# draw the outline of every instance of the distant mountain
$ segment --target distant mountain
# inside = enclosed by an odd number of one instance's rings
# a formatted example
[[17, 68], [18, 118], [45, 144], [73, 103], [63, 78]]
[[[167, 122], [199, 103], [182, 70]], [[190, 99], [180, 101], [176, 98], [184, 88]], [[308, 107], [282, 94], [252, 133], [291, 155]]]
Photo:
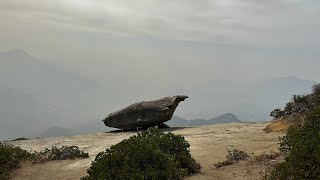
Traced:
[[49, 128], [43, 132], [37, 135], [36, 137], [44, 138], [55, 137], [64, 136], [68, 136], [84, 134], [99, 132], [105, 132], [115, 130], [117, 129], [113, 128], [112, 128], [105, 126], [101, 120], [97, 120], [93, 121], [89, 121], [84, 123], [76, 124], [72, 127], [68, 128], [64, 128], [59, 126], [53, 126]]
[[231, 106], [230, 109], [242, 119], [247, 120], [255, 120], [253, 121], [262, 120], [266, 120], [271, 119], [269, 115], [272, 110], [276, 108], [280, 108], [287, 102], [291, 99], [294, 94], [302, 94], [309, 93], [313, 85], [318, 82], [306, 80], [294, 76], [290, 76], [286, 77], [275, 78], [259, 82], [255, 84], [251, 87], [248, 87], [248, 92], [244, 95], [247, 96], [247, 100], [238, 104], [233, 108]]
[[221, 115], [217, 117], [210, 119], [207, 121], [214, 123], [226, 123], [237, 122], [241, 122], [241, 120], [239, 120], [237, 116], [231, 113], [227, 113], [222, 115]]
[[281, 96], [286, 95], [286, 96], [295, 94], [308, 93], [310, 92], [312, 86], [318, 82], [301, 79], [297, 77], [293, 76], [288, 76], [290, 77], [273, 78], [275, 79], [266, 80], [256, 84], [256, 90], [258, 90], [258, 95], [263, 95], [270, 94], [276, 96], [270, 100], [276, 100], [277, 96]]
[[[80, 74], [68, 70], [56, 64], [52, 63], [36, 58], [24, 51], [18, 49], [0, 53], [0, 139], [12, 139], [20, 137], [35, 137], [50, 127], [56, 126], [70, 128], [78, 133], [98, 131], [107, 131], [106, 127], [98, 120], [93, 119], [105, 117], [107, 112], [114, 111], [124, 107], [135, 102], [153, 97], [153, 92], [148, 90], [142, 91], [137, 88], [135, 92], [131, 93], [131, 89], [122, 87], [137, 87], [136, 82], [128, 85], [120, 79], [114, 78], [118, 75], [107, 76], [101, 75], [101, 79], [90, 79], [91, 76], [84, 77]], [[212, 123], [210, 117], [220, 112], [232, 112], [240, 119], [246, 121], [253, 121], [270, 120], [269, 114], [273, 109], [283, 107], [284, 104], [290, 100], [293, 94], [309, 93], [313, 84], [317, 82], [302, 79], [298, 77], [290, 76], [255, 82], [217, 80], [219, 81], [205, 82], [211, 86], [199, 85], [190, 87], [190, 99], [183, 106], [183, 113], [188, 113], [188, 116], [184, 115], [187, 119], [194, 119], [196, 120], [184, 122], [185, 119], [177, 119], [169, 121], [168, 124], [173, 123], [182, 124], [199, 125]], [[172, 92], [164, 90], [163, 94]], [[140, 98], [133, 98], [140, 94]], [[117, 87], [117, 83], [123, 84]], [[145, 98], [142, 94], [148, 94]]]
[[98, 119], [96, 120], [87, 121], [87, 122], [76, 125], [71, 128], [75, 133], [80, 134], [84, 134], [98, 132], [105, 132], [115, 130], [115, 128], [108, 127], [101, 121], [103, 120]]
[[265, 80], [254, 83], [248, 85], [244, 88], [238, 88], [234, 87], [236, 90], [233, 92], [229, 92], [231, 98], [223, 97], [222, 103], [224, 101], [226, 105], [217, 110], [218, 112], [227, 110], [233, 112], [236, 116], [245, 121], [264, 121], [272, 119], [269, 115], [272, 110], [276, 108], [282, 108], [284, 104], [290, 100], [294, 94], [302, 94], [309, 93], [313, 85], [318, 82], [306, 80], [294, 76], [282, 77]]
[[[49, 128], [38, 136], [39, 137], [47, 138], [49, 137], [68, 136], [82, 134], [98, 132], [103, 132], [108, 131], [115, 130], [115, 128], [106, 127], [101, 121], [102, 120], [97, 120], [93, 121], [89, 121], [86, 123], [80, 124], [75, 126], [71, 128], [63, 128], [58, 126], [54, 126]], [[193, 126], [208, 125], [222, 123], [241, 122], [235, 115], [231, 113], [227, 113], [217, 117], [207, 120], [202, 119], [188, 120], [181, 118], [177, 116], [173, 116], [173, 117], [170, 121], [166, 122], [167, 125], [172, 126]]]
[[269, 115], [272, 110], [276, 108], [280, 108], [291, 99], [293, 94], [300, 94], [309, 93], [313, 85], [318, 82], [308, 80], [293, 76], [289, 76], [287, 77], [279, 77], [262, 80], [253, 81], [227, 80], [222, 80], [207, 82], [210, 86], [205, 85], [192, 87], [192, 92], [186, 104], [183, 105], [186, 110], [180, 114], [187, 119], [209, 119], [218, 113], [225, 112], [231, 112], [237, 116], [240, 119], [244, 121], [265, 121], [271, 119]]
[[241, 122], [235, 115], [231, 113], [228, 113], [208, 120], [202, 119], [187, 120], [179, 117], [177, 116], [173, 116], [173, 118], [165, 123], [168, 125], [171, 126], [192, 126], [209, 125], [222, 123]]
[[37, 135], [49, 127], [56, 125], [65, 127], [72, 126], [76, 122], [80, 123], [97, 116], [101, 111], [102, 106], [106, 92], [99, 84], [78, 74], [68, 71], [61, 67], [33, 57], [23, 50], [14, 50], [6, 52], [0, 52], [0, 111], [1, 117], [0, 135], [1, 139], [14, 138], [22, 136], [32, 137]]

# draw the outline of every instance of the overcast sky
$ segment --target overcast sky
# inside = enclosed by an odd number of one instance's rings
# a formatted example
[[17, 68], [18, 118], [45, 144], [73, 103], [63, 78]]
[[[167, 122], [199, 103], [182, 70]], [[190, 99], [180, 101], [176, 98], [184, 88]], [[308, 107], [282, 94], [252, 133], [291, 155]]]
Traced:
[[[196, 44], [209, 43], [203, 46], [213, 44], [223, 46], [233, 46], [268, 48], [296, 48], [302, 51], [317, 51], [320, 45], [319, 38], [320, 22], [318, 18], [320, 14], [319, 6], [320, 2], [316, 0], [271, 0], [267, 1], [247, 0], [202, 0], [198, 1], [188, 0], [137, 0], [133, 1], [127, 0], [30, 0], [26, 1], [16, 0], [1, 0], [0, 5], [1, 49], [22, 48], [44, 56], [50, 56], [46, 52], [54, 50], [61, 51], [65, 48], [72, 48], [62, 51], [71, 54], [77, 52], [78, 48], [87, 48], [91, 52], [96, 47], [109, 41], [126, 40], [131, 42], [140, 41], [144, 44], [151, 43], [160, 43], [156, 41], [169, 41], [188, 42]], [[87, 43], [86, 46], [80, 43]]]
[[[258, 81], [278, 77], [295, 76], [305, 79], [318, 81], [320, 76], [320, 1], [314, 0], [138, 0], [0, 0], [0, 51], [6, 51], [12, 49], [22, 49], [41, 60], [60, 65], [71, 71], [76, 72], [96, 80], [108, 86], [113, 86], [119, 88], [119, 92], [110, 103], [116, 103], [117, 99], [122, 93], [136, 96], [129, 102], [133, 102], [143, 97], [155, 97], [176, 94], [202, 94], [202, 99], [210, 98], [210, 91], [221, 81], [234, 81], [240, 84], [249, 81]], [[215, 92], [216, 95], [224, 92]], [[120, 103], [117, 108], [124, 105]]]

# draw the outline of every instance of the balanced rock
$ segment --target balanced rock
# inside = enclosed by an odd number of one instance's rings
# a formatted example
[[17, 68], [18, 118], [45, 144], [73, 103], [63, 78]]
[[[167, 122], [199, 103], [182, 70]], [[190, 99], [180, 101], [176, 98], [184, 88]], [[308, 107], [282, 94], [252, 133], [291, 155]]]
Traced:
[[117, 128], [125, 130], [129, 130], [139, 128], [146, 128], [159, 125], [171, 119], [176, 108], [180, 102], [185, 100], [189, 96], [184, 96], [178, 95], [180, 96], [165, 97], [157, 100], [151, 101], [144, 101], [133, 104], [125, 108], [118, 111], [112, 113], [106, 117], [103, 121], [106, 126]]

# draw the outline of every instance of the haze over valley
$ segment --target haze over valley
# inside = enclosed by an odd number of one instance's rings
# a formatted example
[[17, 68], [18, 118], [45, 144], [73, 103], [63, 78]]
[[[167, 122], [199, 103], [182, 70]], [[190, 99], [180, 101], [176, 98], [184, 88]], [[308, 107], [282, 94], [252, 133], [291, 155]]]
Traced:
[[[106, 1], [90, 0], [55, 1], [41, 0], [20, 1], [16, 0], [1, 0], [0, 8], [0, 139], [11, 139], [19, 137], [45, 137], [52, 132], [67, 132], [73, 134], [112, 130], [104, 126], [101, 120], [111, 113], [137, 102], [158, 99], [166, 96], [187, 95], [188, 99], [179, 105], [174, 115], [185, 120], [210, 120], [219, 116], [232, 113], [240, 121], [265, 121], [270, 120], [269, 114], [273, 109], [282, 107], [295, 94], [303, 94], [309, 92], [313, 84], [319, 81], [320, 53], [320, 25], [318, 21], [320, 2], [305, 0], [254, 1], [250, 0], [237, 1], [231, 0], [180, 1], [156, 0], [151, 2], [143, 0], [133, 2], [124, 0], [110, 0]], [[194, 124], [187, 121], [182, 121], [186, 124]]]
[[[165, 95], [186, 94], [190, 96], [177, 110], [176, 115], [188, 119], [210, 119], [222, 114], [231, 112], [243, 121], [253, 121], [270, 120], [268, 110], [281, 106], [290, 99], [292, 94], [306, 93], [315, 82], [292, 76], [287, 77], [271, 78], [266, 80], [254, 81], [225, 80], [213, 81], [209, 84], [203, 85], [197, 85], [197, 79], [189, 78], [188, 89], [181, 89], [175, 84], [172, 88], [165, 86], [166, 83], [172, 84], [175, 78], [162, 81], [150, 81], [145, 85], [141, 87], [131, 83], [148, 79], [148, 76], [140, 77], [131, 82], [124, 82], [116, 79], [111, 80], [107, 77], [98, 79], [75, 72], [61, 66], [38, 59], [23, 50], [13, 50], [6, 52], [0, 52], [0, 58], [1, 84], [0, 88], [1, 134], [1, 138], [11, 138], [23, 136], [32, 137], [47, 137], [44, 132], [51, 128], [60, 127], [75, 130], [67, 134], [86, 133], [101, 130], [111, 130], [100, 121], [110, 113], [138, 101], [154, 99]], [[163, 83], [163, 88], [159, 87], [159, 83]], [[119, 86], [118, 92], [115, 90]], [[129, 87], [134, 88], [129, 91]], [[148, 88], [150, 91], [143, 90]], [[63, 133], [59, 135], [67, 135]]]

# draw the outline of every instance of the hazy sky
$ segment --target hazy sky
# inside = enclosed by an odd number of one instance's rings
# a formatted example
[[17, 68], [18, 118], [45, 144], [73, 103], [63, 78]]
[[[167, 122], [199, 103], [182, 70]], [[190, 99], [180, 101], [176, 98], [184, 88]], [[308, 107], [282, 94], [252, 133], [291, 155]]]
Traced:
[[[78, 57], [72, 54], [84, 48], [89, 52], [103, 51], [104, 45], [111, 41], [120, 41], [119, 43], [126, 43], [159, 44], [161, 40], [165, 44], [169, 41], [187, 42], [193, 44], [201, 44], [206, 47], [212, 45], [236, 47], [281, 48], [296, 48], [303, 52], [316, 51], [320, 46], [319, 37], [320, 24], [318, 18], [320, 14], [319, 8], [320, 2], [315, 0], [271, 0], [267, 1], [247, 0], [203, 0], [199, 1], [187, 0], [138, 0], [134, 1], [126, 0], [57, 0], [53, 1], [43, 0], [30, 0], [26, 1], [16, 0], [1, 0], [0, 7], [1, 49], [18, 48], [23, 48], [43, 56], [51, 56], [52, 52], [64, 52], [67, 56]], [[125, 45], [124, 49], [114, 48], [119, 51], [127, 50]]]
[[[208, 98], [215, 98], [220, 94], [229, 92], [224, 90], [216, 90], [214, 97], [209, 96], [217, 85], [223, 86], [226, 84], [218, 82], [232, 81], [230, 88], [236, 83], [237, 85], [276, 77], [295, 76], [310, 80], [319, 80], [320, 74], [320, 1], [315, 0], [164, 0], [23, 0], [0, 0], [0, 51], [5, 51], [16, 48], [23, 49], [39, 59], [60, 65], [71, 71], [76, 72], [96, 80], [108, 87], [113, 87], [118, 90], [110, 103], [117, 104], [114, 109], [124, 106], [116, 102], [124, 93], [126, 98], [131, 97], [128, 102], [134, 102], [145, 97], [155, 97], [178, 94], [199, 94], [197, 104]], [[208, 103], [199, 107], [211, 105]]]

